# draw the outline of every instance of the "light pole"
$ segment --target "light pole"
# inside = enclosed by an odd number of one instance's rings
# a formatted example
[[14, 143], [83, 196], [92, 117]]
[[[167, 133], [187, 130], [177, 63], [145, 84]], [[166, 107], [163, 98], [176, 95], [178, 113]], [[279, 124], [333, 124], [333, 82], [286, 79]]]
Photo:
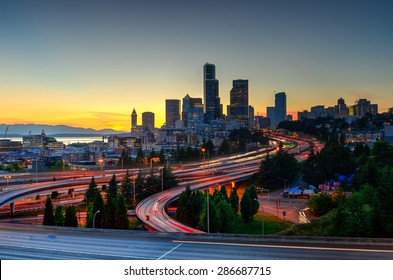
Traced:
[[100, 213], [100, 210], [97, 210], [94, 215], [93, 218], [93, 228], [95, 228], [95, 218], [98, 213]]
[[38, 161], [36, 158], [36, 168], [35, 173], [36, 177], [35, 175], [36, 179], [36, 184], [38, 180], [37, 179], [38, 163]]
[[209, 215], [210, 217], [209, 210], [209, 188], [207, 188], [206, 192], [207, 196], [206, 194], [207, 204], [207, 232], [209, 235], [210, 231], [210, 219]]
[[136, 187], [135, 189], [136, 179], [136, 175], [137, 177], [136, 173], [135, 176], [133, 178], [133, 194], [134, 204], [136, 200], [136, 195], [135, 191]]
[[162, 167], [161, 169], [160, 167], [161, 179], [161, 191], [163, 191], [163, 181], [164, 167]]
[[205, 147], [201, 148], [201, 150], [203, 154], [203, 174], [205, 174], [205, 153], [206, 149], [204, 148]]
[[98, 161], [100, 165], [100, 170], [102, 174], [103, 172], [103, 163], [104, 161], [101, 157]]

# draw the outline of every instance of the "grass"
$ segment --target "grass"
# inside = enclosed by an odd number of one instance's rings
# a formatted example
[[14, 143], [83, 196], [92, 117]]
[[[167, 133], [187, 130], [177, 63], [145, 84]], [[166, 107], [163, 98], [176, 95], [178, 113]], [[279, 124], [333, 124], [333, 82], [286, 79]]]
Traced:
[[[272, 215], [264, 214], [264, 235], [272, 234], [276, 234], [293, 226], [293, 224], [289, 222], [284, 221]], [[262, 234], [262, 213], [257, 213], [254, 217], [253, 221], [246, 223], [242, 221], [235, 228], [232, 233], [241, 234]]]

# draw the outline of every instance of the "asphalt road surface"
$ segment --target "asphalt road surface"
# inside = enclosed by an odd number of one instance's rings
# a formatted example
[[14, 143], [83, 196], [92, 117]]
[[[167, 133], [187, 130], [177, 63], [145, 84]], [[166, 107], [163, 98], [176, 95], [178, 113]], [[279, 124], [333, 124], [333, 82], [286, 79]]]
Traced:
[[70, 259], [75, 260], [79, 259], [130, 260], [156, 260], [160, 259], [183, 260], [197, 259], [202, 260], [210, 259], [215, 260], [240, 260], [244, 259], [267, 260], [352, 259], [393, 259], [393, 247], [342, 246], [336, 247], [320, 244], [291, 243], [275, 242], [270, 240], [254, 242], [249, 241], [229, 240], [208, 237], [206, 238], [195, 238], [186, 234], [178, 234], [122, 231], [112, 230], [44, 227], [24, 225], [6, 224], [0, 223], [0, 260], [13, 260], [18, 259], [27, 260], [34, 259], [57, 260]]

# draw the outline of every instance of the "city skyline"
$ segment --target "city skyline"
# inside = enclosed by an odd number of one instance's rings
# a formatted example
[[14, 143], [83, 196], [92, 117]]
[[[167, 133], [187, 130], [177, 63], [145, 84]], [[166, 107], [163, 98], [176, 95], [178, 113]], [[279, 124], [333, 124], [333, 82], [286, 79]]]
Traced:
[[249, 80], [249, 104], [255, 108], [255, 115], [266, 115], [266, 107], [274, 103], [274, 92], [286, 91], [288, 113], [296, 117], [296, 113], [321, 104], [334, 105], [340, 96], [350, 105], [360, 98], [366, 98], [379, 105], [379, 113], [393, 106], [392, 92], [393, 60], [391, 53], [393, 42], [390, 29], [393, 23], [390, 13], [392, 5], [389, 1], [328, 1], [302, 1], [296, 4], [289, 1], [249, 1], [240, 5], [234, 1], [228, 1], [225, 5], [204, 1], [193, 3], [152, 1], [135, 4], [130, 1], [120, 1], [115, 4], [98, 2], [93, 6], [72, 1], [65, 3], [47, 3], [40, 5], [27, 1], [21, 4], [0, 3], [0, 62], [0, 92], [2, 108], [0, 124], [31, 123], [62, 124], [100, 129], [107, 128], [129, 131], [131, 114], [134, 107], [140, 116], [144, 112], [154, 112], [157, 128], [165, 122], [165, 99], [181, 99], [188, 94], [194, 98], [203, 98], [203, 65], [208, 62], [216, 66], [216, 78], [219, 82], [219, 96], [224, 108], [228, 105], [233, 80], [244, 79]]

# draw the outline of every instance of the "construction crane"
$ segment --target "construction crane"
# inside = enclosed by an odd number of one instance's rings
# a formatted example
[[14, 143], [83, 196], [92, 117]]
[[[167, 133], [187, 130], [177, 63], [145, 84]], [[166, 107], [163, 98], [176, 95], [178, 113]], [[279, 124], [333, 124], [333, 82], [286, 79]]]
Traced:
[[7, 135], [9, 127], [9, 125], [7, 125], [4, 136], [3, 140], [4, 139], [5, 139]]

